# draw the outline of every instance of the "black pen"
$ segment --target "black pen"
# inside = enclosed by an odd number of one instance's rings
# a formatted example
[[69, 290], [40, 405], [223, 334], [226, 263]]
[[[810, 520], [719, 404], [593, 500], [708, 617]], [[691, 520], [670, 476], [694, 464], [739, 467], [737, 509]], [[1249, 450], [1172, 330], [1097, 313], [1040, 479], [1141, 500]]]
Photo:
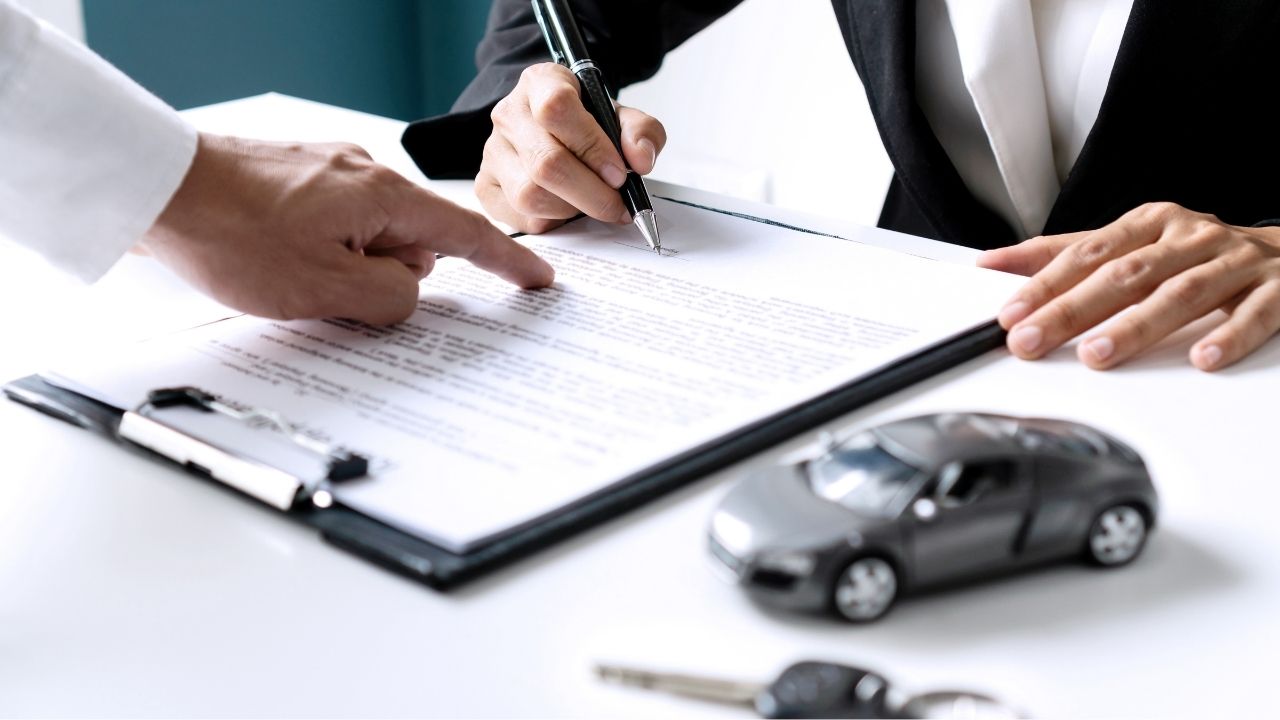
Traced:
[[[566, 0], [532, 0], [535, 16], [555, 62], [569, 68], [579, 80], [583, 104], [605, 132], [626, 164], [621, 145], [621, 129], [614, 104], [607, 90], [603, 73], [588, 56], [587, 47], [575, 18]], [[627, 165], [627, 178], [619, 191], [636, 225], [651, 248], [656, 252], [661, 252], [661, 242], [652, 203], [641, 177]]]

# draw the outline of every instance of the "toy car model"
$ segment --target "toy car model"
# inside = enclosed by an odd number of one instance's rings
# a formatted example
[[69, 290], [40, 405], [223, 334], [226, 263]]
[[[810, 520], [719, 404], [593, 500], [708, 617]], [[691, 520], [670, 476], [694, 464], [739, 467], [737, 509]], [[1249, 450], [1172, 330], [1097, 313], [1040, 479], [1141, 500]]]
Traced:
[[910, 590], [999, 573], [1055, 559], [1079, 556], [1105, 567], [1123, 566], [1139, 556], [1158, 515], [1158, 498], [1143, 460], [1134, 450], [1114, 438], [1077, 423], [982, 414], [941, 414], [904, 419], [863, 431], [842, 442], [829, 441], [819, 455], [803, 462], [771, 468], [744, 478], [724, 498], [710, 520], [710, 553], [750, 595], [765, 603], [794, 609], [831, 610], [851, 622], [867, 622], [885, 615], [899, 595]]

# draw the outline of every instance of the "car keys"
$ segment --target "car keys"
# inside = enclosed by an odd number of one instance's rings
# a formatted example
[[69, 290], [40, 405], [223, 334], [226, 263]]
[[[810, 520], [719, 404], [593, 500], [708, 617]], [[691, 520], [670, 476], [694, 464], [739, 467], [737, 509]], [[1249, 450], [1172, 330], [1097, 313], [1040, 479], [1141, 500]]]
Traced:
[[805, 661], [788, 666], [771, 684], [742, 682], [684, 674], [655, 672], [611, 665], [597, 665], [597, 675], [604, 681], [661, 691], [683, 696], [750, 707], [764, 718], [977, 718], [1018, 717], [1015, 713], [991, 697], [978, 693], [959, 691], [936, 691], [903, 698], [891, 689], [887, 679], [875, 672], [851, 666], [827, 662]]
[[680, 674], [658, 673], [612, 666], [598, 666], [597, 673], [604, 680], [691, 697], [752, 707], [762, 716], [768, 718], [797, 718], [820, 717], [843, 718], [875, 718], [888, 717], [887, 682], [875, 673], [852, 667], [822, 662], [801, 662], [788, 667], [774, 682], [767, 684], [728, 681]]

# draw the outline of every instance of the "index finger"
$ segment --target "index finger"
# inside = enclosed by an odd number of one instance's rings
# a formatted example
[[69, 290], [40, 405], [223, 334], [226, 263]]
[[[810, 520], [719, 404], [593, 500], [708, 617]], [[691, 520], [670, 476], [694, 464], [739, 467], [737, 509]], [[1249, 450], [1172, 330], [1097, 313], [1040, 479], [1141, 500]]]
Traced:
[[1164, 231], [1167, 219], [1163, 214], [1140, 208], [1099, 229], [1079, 234], [1080, 239], [1061, 251], [1041, 270], [1034, 275], [1020, 293], [1021, 297], [1035, 305], [1042, 304], [1075, 286], [1106, 262], [1158, 241]]
[[1050, 263], [1062, 250], [1086, 236], [1087, 232], [1033, 237], [1018, 244], [986, 251], [979, 256], [977, 263], [980, 267], [1021, 275], [1028, 276], [1038, 272]]
[[528, 91], [530, 112], [536, 122], [613, 188], [621, 186], [626, 178], [626, 168], [622, 156], [605, 131], [584, 105], [578, 79], [566, 68], [553, 64], [532, 68], [539, 71], [541, 82], [532, 85]]
[[427, 190], [406, 182], [402, 189], [394, 194], [385, 205], [389, 218], [384, 234], [414, 244], [443, 255], [465, 259], [476, 266], [523, 288], [544, 288], [554, 281], [554, 270], [549, 264], [529, 249], [502, 233], [482, 216], [446, 200]]
[[1099, 230], [1076, 234], [1078, 238], [1062, 249], [1041, 269], [1034, 274], [1005, 305], [998, 317], [1001, 326], [1008, 330], [1051, 301], [1075, 287], [1105, 263], [1159, 240], [1163, 232], [1164, 220], [1154, 213], [1133, 211]]

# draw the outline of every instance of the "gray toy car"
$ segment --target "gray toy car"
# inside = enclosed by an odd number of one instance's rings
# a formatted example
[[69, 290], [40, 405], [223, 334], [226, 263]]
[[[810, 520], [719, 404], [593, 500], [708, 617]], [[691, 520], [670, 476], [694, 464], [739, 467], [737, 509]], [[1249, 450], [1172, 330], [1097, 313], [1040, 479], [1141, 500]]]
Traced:
[[721, 502], [710, 523], [709, 546], [714, 559], [758, 601], [793, 609], [832, 610], [851, 622], [867, 622], [883, 616], [900, 594], [910, 590], [991, 575], [1051, 560], [1077, 556], [1107, 567], [1124, 566], [1139, 555], [1157, 518], [1158, 497], [1143, 461], [1134, 450], [1108, 435], [1072, 422], [978, 414], [942, 414], [903, 419], [861, 432], [842, 442], [828, 441], [820, 454], [803, 462], [771, 468], [744, 478]]

